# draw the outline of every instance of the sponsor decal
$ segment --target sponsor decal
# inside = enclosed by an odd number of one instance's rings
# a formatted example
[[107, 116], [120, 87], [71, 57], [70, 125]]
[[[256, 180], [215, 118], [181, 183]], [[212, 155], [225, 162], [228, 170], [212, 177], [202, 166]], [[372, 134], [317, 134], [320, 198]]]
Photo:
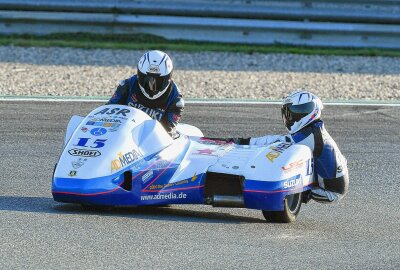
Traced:
[[93, 118], [92, 121], [101, 122], [103, 122], [103, 123], [100, 124], [103, 125], [105, 121], [107, 123], [121, 123], [121, 120], [112, 118]]
[[88, 159], [84, 158], [86, 159], [80, 158], [76, 161], [73, 161], [72, 164], [73, 168], [76, 169], [77, 169], [83, 166], [87, 160]]
[[196, 180], [198, 177], [196, 174], [196, 171], [191, 179], [192, 182]]
[[222, 156], [234, 148], [234, 145], [232, 144], [223, 144], [225, 145], [220, 145], [215, 149], [216, 148], [212, 149], [209, 148], [196, 150], [193, 154], [194, 155], [200, 155], [213, 156], [220, 157]]
[[93, 138], [78, 138], [79, 140], [77, 144], [75, 146], [85, 147], [96, 148], [100, 148], [104, 146], [107, 139], [97, 139], [93, 142], [91, 142], [91, 139]]
[[222, 156], [234, 148], [233, 144], [224, 144], [226, 145], [221, 145], [216, 149], [208, 149], [210, 148], [197, 150], [192, 154], [196, 155], [200, 155], [209, 156], [220, 157]]
[[87, 132], [89, 129], [85, 127], [82, 127], [81, 130], [83, 132]]
[[165, 160], [157, 160], [157, 161], [153, 166], [153, 168], [158, 169], [162, 169], [166, 167], [170, 164], [171, 161]]
[[151, 64], [148, 69], [148, 72], [151, 73], [160, 73], [160, 70], [158, 65]]
[[283, 188], [286, 189], [292, 188], [297, 186], [302, 185], [303, 181], [301, 175], [297, 175], [295, 176], [285, 180], [285, 182], [283, 184]]
[[279, 157], [281, 153], [282, 153], [288, 148], [292, 145], [292, 143], [284, 142], [282, 142], [275, 146], [271, 146], [269, 147], [272, 151], [268, 153], [267, 154], [266, 156], [270, 162], [272, 162], [277, 158]]
[[[130, 110], [128, 109], [112, 108], [105, 108], [93, 114], [96, 115], [101, 114], [101, 115], [105, 114], [106, 115], [120, 115], [124, 117], [128, 116], [125, 114], [130, 113]], [[99, 119], [98, 121], [100, 121]]]
[[126, 120], [129, 118], [126, 117], [118, 116], [114, 116], [111, 118], [118, 119]]
[[156, 120], [160, 121], [162, 117], [164, 114], [164, 110], [160, 109], [154, 109], [146, 107], [141, 104], [137, 103], [129, 102], [128, 105], [135, 108], [139, 109], [147, 114], [152, 118]]
[[120, 169], [130, 164], [139, 158], [140, 155], [139, 154], [136, 150], [132, 150], [132, 151], [122, 154], [122, 152], [118, 153], [118, 157], [115, 159], [111, 161], [111, 170], [112, 172]]
[[287, 165], [281, 167], [284, 172], [284, 173], [288, 173], [302, 166], [306, 162], [303, 160], [297, 160], [299, 161], [292, 162]]
[[103, 123], [102, 126], [105, 127], [109, 127], [113, 126], [113, 123]]
[[155, 200], [178, 199], [185, 199], [187, 196], [187, 194], [180, 192], [179, 194], [171, 193], [164, 193], [158, 194], [152, 195], [154, 194], [148, 195], [142, 195], [141, 198], [142, 201], [151, 200]]
[[136, 102], [138, 101], [136, 95], [137, 94], [132, 94], [131, 97], [132, 100]]
[[[109, 128], [108, 131], [112, 132], [116, 131], [120, 126], [121, 125], [120, 120], [114, 119], [99, 119], [102, 120], [111, 120], [108, 122], [99, 122], [90, 121], [85, 124], [93, 126], [97, 126], [100, 128], [96, 128], [96, 131], [99, 131], [104, 132], [102, 135], [106, 133], [107, 131], [106, 129], [103, 129], [99, 127]], [[100, 136], [100, 135], [94, 134], [92, 134], [96, 136]], [[88, 131], [88, 129], [87, 128], [84, 132]], [[116, 120], [115, 121], [115, 122], [112, 121]], [[91, 130], [94, 132], [93, 130], [93, 129]]]
[[142, 180], [143, 184], [149, 181], [153, 176], [153, 172], [154, 171], [150, 170], [149, 171], [145, 173], [142, 177]]
[[198, 151], [194, 154], [201, 155], [211, 155], [215, 156], [217, 155], [212, 154], [216, 151], [212, 149], [201, 149], [199, 150], [195, 150]]
[[68, 175], [71, 177], [73, 177], [77, 175], [77, 171], [73, 170], [71, 170]]
[[70, 150], [69, 149], [68, 153], [73, 156], [90, 157], [96, 157], [101, 155], [101, 154], [98, 150], [94, 150], [78, 149], [75, 148]]
[[99, 136], [103, 135], [107, 133], [107, 130], [104, 128], [93, 128], [90, 132], [91, 134], [95, 136]]
[[160, 189], [171, 188], [169, 187], [174, 187], [185, 184], [189, 183], [189, 180], [187, 179], [183, 180], [182, 180], [178, 182], [173, 183], [161, 184], [154, 184], [149, 187], [150, 190]]
[[142, 159], [143, 160], [138, 161], [136, 164], [131, 167], [131, 170], [138, 170], [147, 163], [146, 162], [146, 161]]

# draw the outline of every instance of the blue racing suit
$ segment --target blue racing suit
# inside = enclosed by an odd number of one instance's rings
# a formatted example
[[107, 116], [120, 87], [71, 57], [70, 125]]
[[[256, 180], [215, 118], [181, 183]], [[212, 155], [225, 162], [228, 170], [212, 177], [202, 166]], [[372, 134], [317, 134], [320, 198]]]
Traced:
[[337, 145], [325, 128], [322, 120], [319, 120], [303, 128], [299, 131], [293, 134], [283, 135], [270, 135], [245, 139], [240, 139], [240, 144], [257, 145], [267, 145], [279, 141], [296, 143], [308, 146], [312, 150], [314, 158], [314, 176], [320, 187], [311, 191], [311, 198], [320, 202], [331, 202], [340, 200], [348, 191], [349, 181], [347, 165], [347, 161], [340, 151]]
[[106, 104], [118, 104], [131, 106], [141, 110], [154, 119], [159, 121], [170, 135], [174, 135], [175, 133], [176, 127], [181, 117], [181, 115], [184, 109], [184, 102], [181, 94], [175, 83], [171, 81], [169, 88], [164, 94], [155, 100], [151, 100], [145, 97], [141, 91], [138, 84], [137, 75], [135, 75], [130, 78], [121, 81], [114, 94]]

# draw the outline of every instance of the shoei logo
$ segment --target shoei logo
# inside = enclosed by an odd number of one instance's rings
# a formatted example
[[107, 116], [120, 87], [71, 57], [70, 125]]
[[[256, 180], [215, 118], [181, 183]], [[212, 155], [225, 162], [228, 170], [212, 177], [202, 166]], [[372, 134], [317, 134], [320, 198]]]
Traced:
[[90, 150], [76, 149], [72, 149], [68, 151], [69, 154], [73, 156], [90, 157], [96, 157], [101, 155], [101, 153], [97, 150]]
[[159, 66], [152, 64], [149, 66], [148, 72], [153, 73], [160, 73], [160, 71]]

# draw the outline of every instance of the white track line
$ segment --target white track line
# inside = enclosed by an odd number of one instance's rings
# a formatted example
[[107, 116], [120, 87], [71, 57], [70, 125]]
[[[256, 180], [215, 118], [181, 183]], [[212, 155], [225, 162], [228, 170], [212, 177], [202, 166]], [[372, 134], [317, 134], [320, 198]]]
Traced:
[[[52, 98], [42, 97], [6, 97], [2, 96], [4, 97], [0, 97], [0, 101], [19, 101], [52, 102], [105, 102], [109, 99], [105, 98], [104, 99], [98, 98], [89, 98], [58, 98], [50, 97]], [[245, 105], [274, 104], [280, 105], [282, 101], [254, 101], [242, 100], [244, 101], [236, 100], [192, 100], [190, 99], [185, 101], [186, 104], [241, 104]], [[373, 106], [396, 107], [400, 107], [400, 100], [395, 103], [375, 102], [361, 101], [353, 101], [349, 102], [345, 101], [324, 102], [325, 105], [348, 106]]]

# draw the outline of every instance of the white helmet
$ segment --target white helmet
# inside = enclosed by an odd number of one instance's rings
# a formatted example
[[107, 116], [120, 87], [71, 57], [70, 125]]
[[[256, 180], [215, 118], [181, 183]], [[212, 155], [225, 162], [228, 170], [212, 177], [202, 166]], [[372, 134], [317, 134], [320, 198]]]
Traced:
[[323, 108], [323, 104], [321, 100], [315, 95], [307, 91], [299, 90], [293, 92], [283, 100], [282, 110], [282, 116], [284, 123], [290, 134], [292, 134], [300, 130], [304, 127], [313, 122], [317, 120], [321, 117], [321, 112]]
[[149, 51], [142, 56], [139, 61], [137, 67], [138, 72], [137, 73], [139, 87], [146, 98], [153, 100], [158, 98], [164, 94], [167, 90], [171, 82], [171, 78], [173, 67], [172, 61], [169, 56], [165, 53], [157, 50], [152, 50], [154, 51]]

